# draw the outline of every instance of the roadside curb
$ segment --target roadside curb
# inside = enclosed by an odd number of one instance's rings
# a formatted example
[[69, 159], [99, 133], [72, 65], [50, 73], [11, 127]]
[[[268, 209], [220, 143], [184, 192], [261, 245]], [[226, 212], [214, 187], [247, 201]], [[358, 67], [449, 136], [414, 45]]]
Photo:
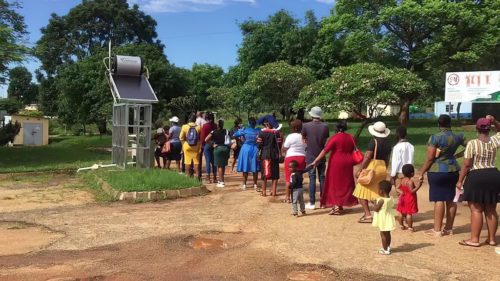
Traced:
[[196, 187], [172, 190], [154, 191], [144, 191], [122, 192], [115, 189], [102, 179], [97, 176], [97, 180], [103, 191], [112, 196], [115, 200], [122, 201], [139, 201], [143, 202], [150, 201], [169, 200], [181, 198], [186, 198], [196, 196], [201, 196], [209, 193], [210, 191], [203, 185]]

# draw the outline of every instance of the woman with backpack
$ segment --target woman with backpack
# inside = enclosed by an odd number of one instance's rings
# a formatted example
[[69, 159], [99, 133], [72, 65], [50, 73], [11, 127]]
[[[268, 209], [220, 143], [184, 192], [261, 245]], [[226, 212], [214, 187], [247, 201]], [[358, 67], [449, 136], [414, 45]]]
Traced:
[[214, 148], [214, 161], [216, 168], [217, 166], [218, 178], [219, 180], [216, 186], [223, 189], [225, 185], [224, 180], [225, 168], [228, 164], [228, 160], [230, 153], [231, 138], [227, 129], [224, 129], [224, 120], [218, 120], [218, 124], [217, 129], [212, 131], [206, 138], [205, 140], [208, 144], [211, 140]]
[[200, 137], [200, 127], [195, 123], [196, 119], [196, 115], [192, 114], [189, 119], [187, 124], [182, 126], [179, 138], [182, 143], [182, 147], [184, 159], [184, 163], [187, 167], [186, 171], [188, 171], [189, 176], [193, 177], [193, 173], [196, 173], [197, 178], [200, 179], [200, 176], [198, 168], [199, 162], [199, 156], [201, 152]]

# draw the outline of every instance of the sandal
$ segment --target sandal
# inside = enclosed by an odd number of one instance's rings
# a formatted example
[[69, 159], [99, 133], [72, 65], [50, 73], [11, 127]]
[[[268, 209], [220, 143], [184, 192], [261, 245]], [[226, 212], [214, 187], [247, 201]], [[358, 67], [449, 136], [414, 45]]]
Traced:
[[327, 214], [330, 215], [342, 215], [341, 208], [337, 207], [335, 207]]
[[442, 231], [442, 235], [444, 236], [448, 236], [447, 235], [451, 236], [455, 233], [453, 233], [453, 229], [443, 229]]
[[402, 230], [406, 230], [410, 228], [405, 227], [407, 226], [401, 225], [400, 226], [401, 231]]
[[423, 232], [423, 233], [428, 236], [435, 237], [442, 237], [443, 233], [439, 231], [435, 231], [434, 229], [430, 229]]
[[480, 247], [480, 243], [473, 243], [468, 240], [461, 240], [463, 241], [459, 241], [458, 244], [463, 246], [476, 247]]
[[411, 227], [409, 227], [406, 229], [410, 232], [415, 232], [415, 229]]
[[487, 239], [484, 243], [487, 245], [492, 246], [497, 246], [497, 243], [493, 241], [491, 241]]
[[370, 216], [371, 217], [362, 216], [358, 221], [358, 223], [372, 223], [372, 217]]

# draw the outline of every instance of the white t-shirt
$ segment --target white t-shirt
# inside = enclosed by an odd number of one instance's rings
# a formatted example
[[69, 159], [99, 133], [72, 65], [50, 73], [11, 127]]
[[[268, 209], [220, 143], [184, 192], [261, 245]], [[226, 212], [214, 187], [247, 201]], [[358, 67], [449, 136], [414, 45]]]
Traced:
[[300, 133], [292, 133], [286, 137], [285, 141], [283, 145], [284, 147], [288, 149], [286, 152], [286, 157], [295, 156], [303, 156], [307, 155], [305, 150], [306, 146]]
[[397, 173], [401, 173], [403, 165], [408, 164], [413, 164], [414, 158], [414, 146], [408, 142], [403, 141], [395, 145], [392, 151], [391, 170], [391, 176], [394, 177]]

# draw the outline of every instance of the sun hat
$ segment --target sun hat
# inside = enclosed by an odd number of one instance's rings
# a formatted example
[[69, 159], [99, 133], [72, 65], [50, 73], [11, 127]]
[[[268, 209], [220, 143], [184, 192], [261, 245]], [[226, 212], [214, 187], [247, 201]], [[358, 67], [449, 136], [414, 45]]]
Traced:
[[491, 120], [486, 118], [479, 118], [476, 123], [476, 128], [478, 129], [485, 130], [489, 130], [491, 127]]
[[369, 133], [373, 136], [383, 138], [387, 137], [390, 133], [390, 130], [386, 127], [385, 123], [379, 121], [369, 126], [368, 129]]
[[312, 110], [309, 111], [309, 115], [314, 118], [321, 118], [323, 113], [321, 108], [317, 106], [314, 107], [310, 109]]
[[168, 120], [171, 122], [178, 123], [179, 122], [179, 118], [176, 116], [174, 116]]
[[164, 129], [162, 128], [158, 128], [156, 131], [157, 134], [161, 134], [164, 133]]

